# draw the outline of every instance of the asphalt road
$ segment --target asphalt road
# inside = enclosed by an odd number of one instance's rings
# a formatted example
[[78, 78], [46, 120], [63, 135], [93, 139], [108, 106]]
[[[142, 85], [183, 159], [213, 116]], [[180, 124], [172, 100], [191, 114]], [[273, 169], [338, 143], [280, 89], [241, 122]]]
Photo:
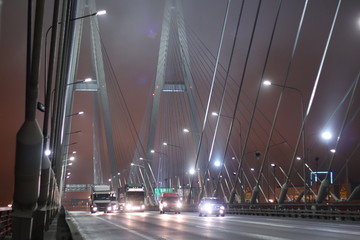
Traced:
[[228, 215], [224, 217], [199, 217], [197, 213], [183, 213], [176, 215], [172, 213], [160, 214], [156, 212], [132, 213], [92, 214], [86, 212], [74, 211], [68, 213], [71, 219], [85, 239], [107, 239], [130, 240], [165, 240], [220, 239], [262, 239], [266, 240], [305, 239], [327, 240], [332, 239], [360, 240], [360, 222], [348, 222], [286, 218], [233, 215]]

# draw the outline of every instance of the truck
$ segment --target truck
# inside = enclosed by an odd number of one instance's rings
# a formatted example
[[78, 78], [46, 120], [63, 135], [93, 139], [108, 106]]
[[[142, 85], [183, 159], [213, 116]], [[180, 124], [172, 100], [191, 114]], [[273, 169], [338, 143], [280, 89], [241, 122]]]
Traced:
[[122, 211], [132, 212], [133, 211], [142, 211], [142, 213], [145, 209], [145, 192], [144, 185], [142, 184], [126, 184], [123, 188], [119, 188], [118, 191], [119, 209]]
[[112, 205], [111, 204], [111, 189], [110, 185], [94, 185], [91, 187], [90, 204], [90, 211], [91, 213], [95, 213], [101, 211], [105, 213], [111, 212], [114, 210]]
[[166, 212], [175, 212], [175, 214], [180, 214], [181, 209], [182, 207], [182, 203], [179, 194], [177, 193], [164, 192], [161, 197], [160, 199], [159, 206], [160, 214], [164, 214]]

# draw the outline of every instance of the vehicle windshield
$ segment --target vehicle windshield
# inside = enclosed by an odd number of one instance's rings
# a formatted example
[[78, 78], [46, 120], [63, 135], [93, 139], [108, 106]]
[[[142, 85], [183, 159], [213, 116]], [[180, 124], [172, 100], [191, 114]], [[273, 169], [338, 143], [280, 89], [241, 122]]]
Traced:
[[130, 201], [143, 203], [144, 201], [144, 192], [128, 192], [127, 191], [126, 196], [129, 202]]
[[205, 202], [203, 203], [210, 204], [223, 204], [223, 202], [219, 199], [207, 199], [203, 201]]
[[94, 194], [94, 200], [109, 200], [110, 199], [110, 195], [108, 194]]
[[164, 197], [163, 199], [164, 201], [172, 203], [180, 201], [179, 200], [179, 198], [177, 197]]

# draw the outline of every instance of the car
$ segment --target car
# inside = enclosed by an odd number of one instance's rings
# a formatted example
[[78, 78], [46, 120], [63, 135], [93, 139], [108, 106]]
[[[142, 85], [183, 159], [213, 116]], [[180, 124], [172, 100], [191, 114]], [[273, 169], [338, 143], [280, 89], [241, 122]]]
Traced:
[[212, 215], [225, 217], [225, 208], [224, 204], [222, 200], [216, 197], [203, 197], [198, 206], [199, 214], [200, 218], [201, 216], [205, 216]]
[[175, 214], [180, 214], [180, 212], [182, 207], [182, 203], [181, 203], [179, 194], [175, 193], [163, 193], [159, 203], [159, 208], [160, 214], [164, 214], [166, 212], [175, 212]]

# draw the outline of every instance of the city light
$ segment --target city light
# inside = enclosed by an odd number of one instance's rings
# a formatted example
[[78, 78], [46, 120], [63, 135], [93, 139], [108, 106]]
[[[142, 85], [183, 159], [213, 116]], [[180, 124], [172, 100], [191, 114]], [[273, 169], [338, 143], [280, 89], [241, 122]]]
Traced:
[[196, 169], [192, 168], [189, 170], [189, 172], [191, 175], [195, 174], [195, 170]]
[[263, 81], [263, 83], [264, 85], [269, 86], [271, 85], [271, 81], [267, 80]]
[[190, 132], [189, 129], [185, 128], [184, 127], [183, 132], [188, 133]]
[[106, 10], [101, 10], [96, 13], [97, 16], [106, 14]]
[[217, 159], [214, 163], [215, 167], [219, 167], [221, 164], [222, 163], [218, 160]]
[[332, 134], [328, 131], [324, 131], [321, 135], [322, 138], [326, 140], [328, 140], [332, 138]]
[[44, 151], [45, 156], [47, 156], [51, 155], [51, 150], [47, 149]]

